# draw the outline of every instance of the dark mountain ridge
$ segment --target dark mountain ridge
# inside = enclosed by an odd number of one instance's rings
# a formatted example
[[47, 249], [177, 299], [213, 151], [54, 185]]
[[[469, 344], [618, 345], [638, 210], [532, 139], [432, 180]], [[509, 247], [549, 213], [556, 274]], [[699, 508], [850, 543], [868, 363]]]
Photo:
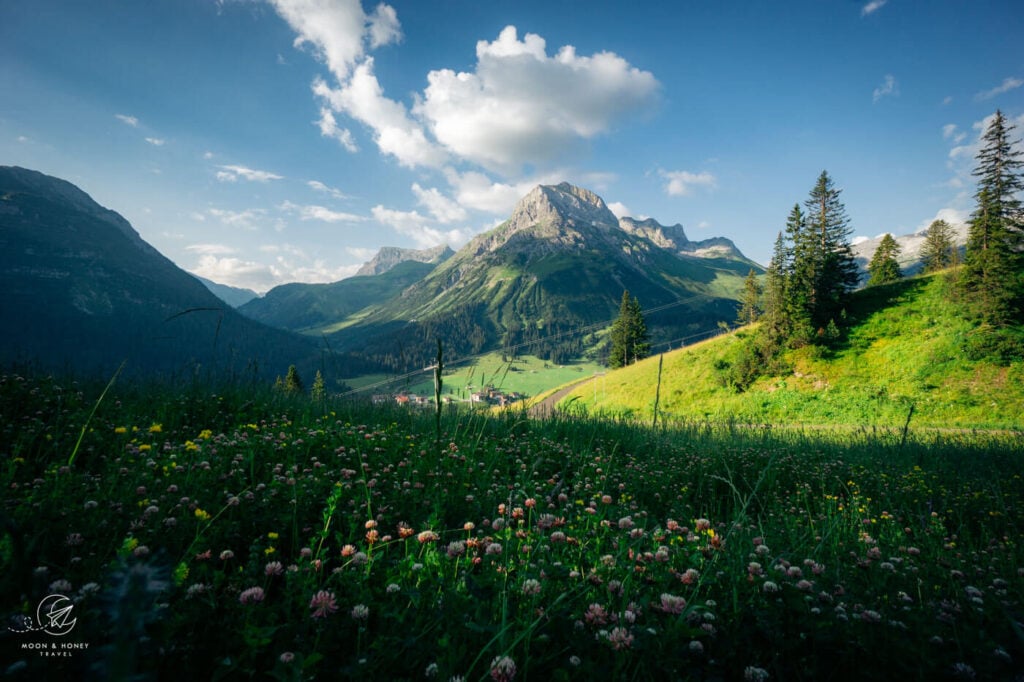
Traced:
[[284, 372], [291, 363], [311, 368], [320, 356], [310, 340], [247, 320], [217, 298], [197, 279], [176, 266], [145, 241], [120, 214], [103, 207], [69, 182], [19, 167], [0, 167], [0, 290], [0, 316], [7, 327], [0, 340], [0, 362], [26, 362], [48, 369], [75, 371], [82, 374], [109, 374], [126, 360], [125, 372], [142, 374], [155, 372], [187, 375], [200, 367], [211, 372], [260, 376]]

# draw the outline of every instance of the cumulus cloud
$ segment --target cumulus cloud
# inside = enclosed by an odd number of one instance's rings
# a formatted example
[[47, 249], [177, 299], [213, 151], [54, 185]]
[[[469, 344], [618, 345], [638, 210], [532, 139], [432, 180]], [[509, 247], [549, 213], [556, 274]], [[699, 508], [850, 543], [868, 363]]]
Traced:
[[365, 217], [354, 214], [334, 211], [325, 207], [317, 205], [298, 205], [286, 200], [280, 205], [281, 210], [292, 213], [296, 213], [302, 221], [313, 220], [330, 223], [347, 222], [360, 222], [366, 220]]
[[333, 2], [322, 0], [269, 0], [275, 9], [297, 34], [294, 44], [298, 48], [309, 46], [317, 58], [324, 62], [340, 82], [345, 80], [354, 64], [364, 56], [367, 42], [374, 48], [401, 39], [401, 33], [396, 12], [382, 2], [370, 16], [365, 13], [360, 0], [337, 0]]
[[448, 223], [465, 220], [467, 216], [467, 211], [457, 203], [443, 194], [436, 188], [423, 189], [418, 183], [413, 183], [412, 190], [417, 199], [419, 204], [426, 208], [431, 215], [440, 223]]
[[463, 229], [440, 230], [432, 225], [433, 221], [428, 217], [421, 214], [417, 211], [404, 211], [386, 208], [382, 205], [377, 205], [372, 210], [373, 217], [381, 223], [390, 227], [400, 234], [409, 237], [421, 248], [428, 248], [445, 244], [457, 247], [467, 242], [472, 235], [470, 231]]
[[316, 123], [320, 130], [322, 136], [337, 140], [347, 151], [354, 153], [358, 151], [358, 147], [350, 130], [339, 126], [333, 114], [329, 108], [321, 107], [320, 116]]
[[145, 140], [148, 143], [154, 146], [163, 146], [166, 142], [164, 139], [152, 137], [146, 137]]
[[245, 260], [233, 257], [221, 257], [211, 254], [200, 255], [198, 264], [190, 270], [194, 274], [219, 283], [237, 287], [249, 288], [260, 293], [264, 293], [280, 282], [279, 274], [268, 264]]
[[873, 91], [873, 102], [877, 102], [884, 97], [889, 96], [898, 96], [899, 94], [898, 84], [894, 76], [887, 74], [884, 78], [883, 83]]
[[349, 198], [344, 193], [337, 189], [329, 186], [317, 180], [310, 180], [305, 184], [315, 191], [323, 193], [340, 200]]
[[888, 0], [872, 0], [861, 7], [861, 16], [866, 16], [872, 14], [880, 9], [887, 4]]
[[344, 251], [363, 262], [369, 261], [377, 254], [378, 250], [371, 248], [366, 248], [347, 246]]
[[529, 32], [521, 41], [514, 26], [507, 26], [494, 42], [478, 41], [475, 72], [457, 72], [447, 69], [431, 71], [427, 76], [428, 86], [413, 109], [440, 144], [457, 156], [492, 169], [514, 171], [526, 163], [539, 164], [558, 158], [580, 141], [605, 133], [626, 117], [649, 109], [654, 103], [660, 85], [650, 72], [639, 70], [614, 53], [602, 52], [589, 56], [578, 56], [573, 46], [564, 46], [553, 56], [547, 56], [545, 39]]
[[988, 90], [977, 93], [974, 98], [977, 101], [982, 101], [990, 99], [1020, 87], [1024, 84], [1024, 80], [1013, 77], [1007, 77], [1000, 85]]
[[235, 165], [220, 165], [221, 170], [216, 173], [217, 179], [222, 182], [235, 182], [240, 179], [257, 182], [266, 182], [270, 180], [280, 180], [284, 177], [270, 172], [251, 169], [243, 166]]
[[388, 44], [398, 42], [402, 39], [401, 26], [394, 8], [384, 3], [379, 3], [368, 19], [368, 36], [370, 48], [375, 49]]
[[620, 218], [627, 217], [631, 217], [633, 214], [629, 208], [624, 204], [620, 202], [612, 202], [607, 204], [608, 207], [616, 217]]
[[713, 189], [716, 185], [716, 178], [710, 173], [706, 171], [695, 173], [687, 171], [670, 171], [660, 170], [659, 175], [667, 181], [664, 188], [665, 192], [670, 196], [690, 196], [696, 188]]
[[334, 111], [342, 112], [368, 126], [373, 132], [374, 140], [381, 152], [396, 158], [401, 165], [409, 167], [423, 166], [438, 167], [448, 159], [444, 151], [427, 139], [424, 130], [410, 115], [404, 104], [386, 97], [374, 72], [374, 60], [368, 57], [354, 69], [351, 77], [340, 87], [333, 89], [321, 78], [313, 82], [313, 92], [329, 104]]
[[127, 125], [137, 128], [140, 124], [139, 119], [133, 116], [121, 114], [115, 114], [115, 118], [121, 121]]
[[924, 233], [933, 222], [937, 220], [943, 220], [954, 227], [964, 226], [968, 223], [969, 216], [966, 211], [951, 207], [945, 207], [940, 209], [933, 217], [920, 222], [915, 231], [915, 234], [919, 234]]

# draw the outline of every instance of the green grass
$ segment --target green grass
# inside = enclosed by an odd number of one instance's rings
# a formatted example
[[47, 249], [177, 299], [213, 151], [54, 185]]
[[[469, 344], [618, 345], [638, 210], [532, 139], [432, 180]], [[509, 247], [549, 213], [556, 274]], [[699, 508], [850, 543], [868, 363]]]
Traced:
[[[664, 417], [687, 420], [713, 420], [751, 423], [903, 427], [913, 406], [913, 427], [1024, 429], [1024, 363], [1017, 362], [1007, 366], [967, 360], [962, 349], [971, 328], [948, 297], [945, 276], [933, 276], [865, 290], [857, 295], [850, 309], [850, 331], [832, 350], [810, 347], [788, 352], [786, 360], [792, 370], [783, 375], [762, 377], [741, 394], [723, 383], [723, 369], [735, 361], [752, 332], [748, 329], [665, 355], [659, 406]], [[652, 420], [659, 359], [650, 358], [631, 367], [611, 373], [600, 381], [600, 391], [583, 384], [561, 404], [598, 413], [628, 415], [644, 420]]]
[[[554, 387], [605, 371], [604, 367], [596, 363], [580, 361], [565, 365], [556, 365], [533, 356], [519, 356], [511, 362], [502, 358], [502, 354], [495, 352], [482, 355], [470, 363], [459, 363], [446, 369], [443, 379], [444, 385], [443, 393], [459, 400], [468, 400], [472, 392], [490, 384], [508, 393], [514, 391], [527, 396], [535, 396]], [[346, 380], [354, 389], [360, 389], [360, 393], [391, 393], [406, 391], [421, 395], [434, 395], [433, 371], [425, 370], [416, 375], [385, 385], [389, 378], [385, 375], [368, 375]], [[379, 388], [365, 389], [378, 384]]]
[[322, 403], [248, 387], [114, 385], [100, 402], [103, 387], [8, 373], [0, 376], [0, 613], [8, 623], [34, 622], [41, 598], [56, 593], [73, 600], [76, 627], [59, 641], [89, 645], [68, 658], [43, 658], [24, 643], [55, 644], [59, 638], [39, 632], [7, 632], [2, 644], [6, 671], [13, 679], [171, 677], [194, 679], [469, 679], [520, 680], [620, 679], [1010, 679], [1024, 658], [1024, 545], [1024, 485], [1019, 437], [997, 434], [852, 432], [840, 433], [695, 425], [647, 430], [626, 422], [562, 418], [540, 421], [455, 410], [442, 414], [440, 437], [429, 414], [349, 402]]

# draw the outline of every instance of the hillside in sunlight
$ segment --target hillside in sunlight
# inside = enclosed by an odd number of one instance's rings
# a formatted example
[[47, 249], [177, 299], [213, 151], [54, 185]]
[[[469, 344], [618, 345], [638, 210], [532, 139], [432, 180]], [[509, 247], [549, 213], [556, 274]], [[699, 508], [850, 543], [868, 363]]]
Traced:
[[[985, 361], [968, 361], [962, 350], [971, 325], [959, 315], [947, 276], [940, 274], [867, 289], [855, 294], [849, 310], [849, 329], [832, 348], [808, 347], [788, 351], [784, 362], [789, 369], [784, 374], [761, 377], [742, 393], [729, 386], [726, 376], [745, 338], [752, 332], [749, 328], [664, 355], [658, 407], [659, 417], [753, 423], [903, 427], [912, 409], [911, 426], [967, 428], [1024, 428], [1024, 366], [1020, 361], [1004, 366]], [[580, 384], [560, 402], [560, 408], [652, 420], [658, 381], [659, 357], [655, 357]]]

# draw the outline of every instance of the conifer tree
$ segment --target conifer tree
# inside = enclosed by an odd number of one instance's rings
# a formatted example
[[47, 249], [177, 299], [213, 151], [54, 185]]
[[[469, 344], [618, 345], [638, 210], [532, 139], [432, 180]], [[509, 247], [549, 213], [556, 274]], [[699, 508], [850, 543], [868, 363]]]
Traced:
[[738, 315], [737, 322], [742, 325], [752, 324], [759, 318], [761, 310], [761, 301], [762, 289], [755, 272], [752, 268], [744, 282], [744, 287], [741, 301], [741, 305]]
[[630, 297], [628, 291], [624, 291], [620, 306], [619, 316], [613, 324], [610, 334], [611, 346], [608, 363], [610, 368], [616, 368], [625, 366], [645, 357], [649, 354], [648, 332], [638, 300]]
[[973, 174], [978, 178], [977, 205], [970, 221], [962, 281], [974, 315], [984, 324], [999, 327], [1019, 321], [1019, 310], [1022, 286], [1022, 262], [1024, 258], [1022, 232], [1024, 227], [1018, 195], [1024, 188], [1021, 172], [1022, 164], [1020, 151], [1014, 148], [1010, 135], [1014, 128], [998, 110], [982, 136], [982, 146], [977, 155], [977, 166]]
[[868, 266], [869, 278], [867, 285], [872, 286], [889, 283], [897, 280], [902, 277], [897, 258], [902, 249], [890, 233], [885, 233]]
[[783, 273], [786, 279], [786, 291], [787, 335], [791, 343], [798, 346], [809, 342], [813, 339], [814, 325], [814, 314], [818, 298], [819, 274], [823, 258], [820, 246], [820, 242], [809, 228], [804, 214], [799, 205], [795, 204], [789, 216], [786, 225], [786, 233], [791, 243], [788, 271]]
[[926, 232], [925, 241], [922, 247], [921, 256], [924, 272], [929, 273], [944, 269], [954, 264], [955, 256], [952, 228], [946, 220], [938, 219], [931, 223]]
[[789, 321], [787, 311], [787, 275], [789, 267], [788, 256], [789, 252], [782, 231], [777, 236], [772, 258], [766, 271], [763, 301], [762, 330], [767, 342], [766, 347], [769, 353], [775, 353], [785, 341], [789, 334]]
[[815, 285], [812, 298], [811, 321], [816, 329], [822, 329], [839, 315], [844, 306], [848, 295], [859, 281], [859, 272], [854, 259], [850, 242], [852, 231], [845, 208], [839, 198], [841, 190], [837, 189], [826, 171], [822, 171], [806, 203], [806, 231], [813, 234], [818, 244], [817, 256], [820, 260], [814, 274]]

